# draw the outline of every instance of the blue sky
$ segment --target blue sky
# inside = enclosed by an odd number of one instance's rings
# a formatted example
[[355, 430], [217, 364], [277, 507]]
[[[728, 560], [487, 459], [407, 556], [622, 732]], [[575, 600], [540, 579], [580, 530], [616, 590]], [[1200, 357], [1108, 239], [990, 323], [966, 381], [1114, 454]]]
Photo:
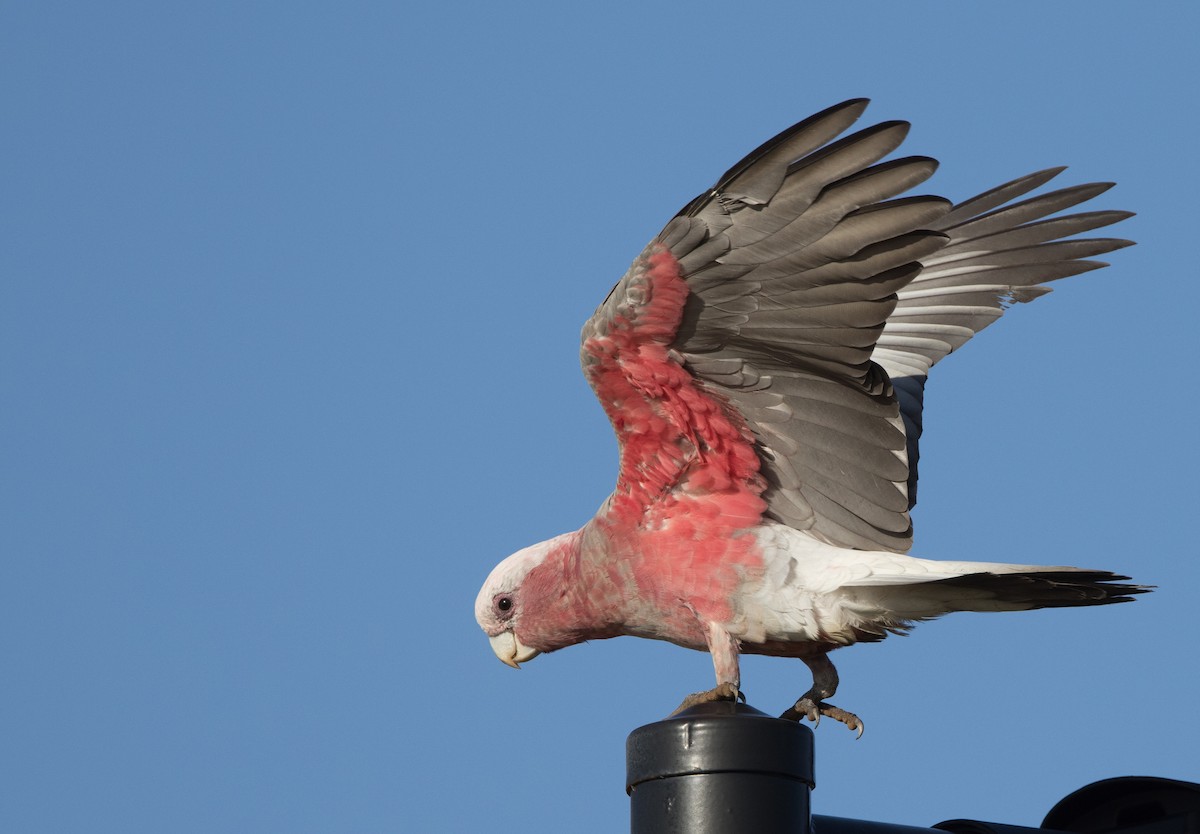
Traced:
[[[0, 392], [0, 830], [30, 832], [621, 831], [627, 826], [623, 747], [628, 731], [665, 715], [685, 693], [712, 685], [708, 656], [629, 638], [575, 647], [512, 671], [496, 661], [471, 616], [475, 590], [495, 562], [514, 549], [582, 524], [611, 488], [616, 459], [610, 429], [577, 370], [577, 331], [629, 262], [675, 211], [747, 150], [800, 117], [854, 95], [874, 98], [867, 120], [913, 120], [905, 151], [943, 161], [929, 189], [957, 200], [1039, 167], [1069, 163], [1063, 182], [1118, 181], [1096, 206], [1138, 211], [1117, 232], [1140, 243], [1009, 317], [938, 367], [928, 390], [916, 553], [934, 558], [1077, 564], [1128, 572], [1160, 589], [1132, 606], [1012, 615], [959, 615], [919, 627], [911, 637], [839, 652], [840, 703], [867, 720], [862, 741], [833, 724], [818, 728], [815, 812], [920, 825], [962, 816], [1033, 825], [1064, 794], [1099, 778], [1142, 773], [1200, 781], [1195, 648], [1196, 387], [1191, 381], [1196, 312], [1196, 6], [1184, 4], [713, 3], [61, 3], [45, 0], [0, 11], [0, 83], [6, 120], [0, 164]], [[743, 678], [752, 705], [779, 711], [809, 685], [801, 663], [751, 657]]]

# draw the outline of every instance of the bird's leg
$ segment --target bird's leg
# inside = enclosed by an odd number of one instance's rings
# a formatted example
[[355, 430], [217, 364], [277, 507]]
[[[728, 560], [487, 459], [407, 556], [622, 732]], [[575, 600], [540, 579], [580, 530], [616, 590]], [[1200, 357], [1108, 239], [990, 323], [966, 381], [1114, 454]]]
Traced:
[[864, 729], [864, 724], [856, 715], [824, 702], [825, 698], [832, 697], [836, 692], [839, 681], [836, 670], [825, 652], [814, 656], [802, 658], [813, 674], [813, 686], [793, 706], [780, 716], [784, 719], [798, 721], [806, 717], [818, 725], [822, 716], [827, 716], [846, 725], [850, 730], [857, 730], [860, 738]]
[[722, 628], [711, 623], [708, 627], [707, 642], [713, 661], [718, 684], [714, 689], [689, 695], [671, 715], [676, 714], [699, 704], [723, 700], [728, 701], [745, 700], [745, 696], [740, 692], [739, 651], [737, 641]]

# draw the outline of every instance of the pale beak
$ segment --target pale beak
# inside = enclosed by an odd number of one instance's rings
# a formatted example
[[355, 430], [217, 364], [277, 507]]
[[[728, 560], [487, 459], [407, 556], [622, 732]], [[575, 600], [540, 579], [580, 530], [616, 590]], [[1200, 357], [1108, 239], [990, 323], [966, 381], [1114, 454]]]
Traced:
[[537, 650], [523, 645], [512, 631], [505, 631], [497, 635], [489, 637], [490, 644], [497, 657], [506, 664], [514, 668], [519, 668], [519, 664], [532, 659], [541, 653]]

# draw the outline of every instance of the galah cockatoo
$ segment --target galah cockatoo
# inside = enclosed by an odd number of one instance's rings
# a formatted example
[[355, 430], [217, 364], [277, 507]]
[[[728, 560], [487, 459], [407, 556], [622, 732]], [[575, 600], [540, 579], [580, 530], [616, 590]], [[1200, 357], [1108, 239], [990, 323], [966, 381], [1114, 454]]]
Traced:
[[582, 369], [613, 424], [621, 452], [616, 489], [584, 527], [513, 553], [491, 572], [477, 598], [475, 613], [497, 656], [509, 666], [587, 640], [634, 634], [712, 653], [717, 687], [688, 697], [682, 706], [740, 696], [739, 653], [801, 658], [812, 672], [813, 684], [782, 717], [833, 718], [862, 733], [859, 717], [829, 704], [839, 681], [828, 655], [834, 649], [907, 631], [914, 623], [957, 611], [1009, 611], [1125, 602], [1147, 589], [1111, 572], [1070, 567], [921, 559], [910, 556], [924, 385], [929, 368], [1001, 316], [1007, 306], [1049, 293], [1047, 282], [1107, 265], [1087, 258], [1130, 245], [1128, 240], [1071, 237], [1128, 218], [1129, 211], [1090, 211], [1045, 219], [1108, 190], [1110, 183], [1079, 185], [1015, 201], [1063, 171], [1052, 168], [1008, 182], [955, 206], [939, 196], [896, 197], [930, 177], [938, 164], [926, 156], [879, 161], [900, 145], [910, 126], [893, 120], [833, 141], [863, 113], [867, 100], [846, 101], [799, 123], [757, 148], [679, 212], [643, 251], [582, 329]]

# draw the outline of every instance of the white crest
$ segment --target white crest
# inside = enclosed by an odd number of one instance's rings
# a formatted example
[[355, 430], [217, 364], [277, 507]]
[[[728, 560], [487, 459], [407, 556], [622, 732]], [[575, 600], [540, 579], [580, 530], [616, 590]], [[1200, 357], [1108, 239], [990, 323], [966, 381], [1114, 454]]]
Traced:
[[505, 558], [492, 570], [480, 591], [475, 602], [475, 613], [477, 621], [481, 626], [486, 628], [485, 623], [491, 619], [492, 601], [497, 594], [515, 591], [522, 583], [529, 572], [542, 563], [553, 549], [565, 538], [573, 534], [567, 533], [522, 549]]

